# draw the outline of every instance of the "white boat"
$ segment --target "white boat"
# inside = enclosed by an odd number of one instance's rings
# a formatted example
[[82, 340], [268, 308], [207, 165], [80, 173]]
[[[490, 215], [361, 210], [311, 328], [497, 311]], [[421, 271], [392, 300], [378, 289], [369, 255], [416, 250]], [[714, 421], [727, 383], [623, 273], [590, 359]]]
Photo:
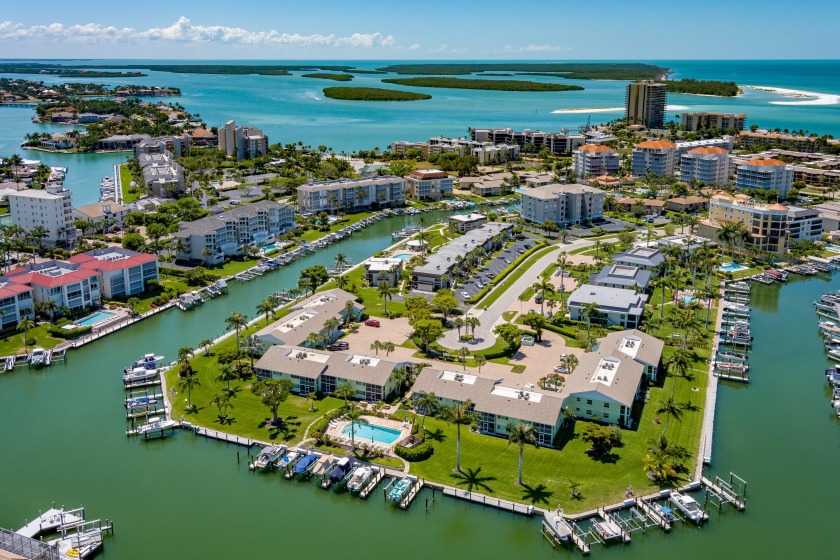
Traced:
[[175, 427], [178, 423], [173, 420], [163, 420], [158, 417], [152, 418], [146, 423], [137, 428], [137, 433], [141, 434], [163, 430]]
[[42, 348], [38, 347], [33, 349], [32, 353], [29, 356], [29, 362], [31, 366], [39, 367], [45, 365], [46, 355], [46, 351]]
[[371, 466], [361, 466], [354, 471], [347, 485], [348, 490], [352, 492], [359, 492], [370, 476], [372, 472]]
[[141, 359], [137, 360], [129, 367], [124, 370], [127, 374], [131, 370], [137, 368], [156, 369], [159, 361], [163, 360], [163, 356], [156, 356], [153, 354], [145, 354]]
[[678, 492], [672, 491], [670, 495], [670, 499], [679, 510], [689, 519], [698, 524], [702, 523], [707, 518], [707, 514], [702, 510], [697, 502], [690, 496]]
[[393, 485], [387, 495], [388, 500], [396, 502], [400, 502], [402, 498], [412, 485], [412, 480], [407, 477], [399, 480]]
[[277, 464], [278, 468], [282, 469], [287, 467], [293, 464], [301, 457], [301, 453], [297, 451], [289, 451], [278, 460]]
[[273, 466], [276, 462], [286, 450], [286, 446], [279, 445], [281, 446], [268, 446], [263, 448], [255, 460], [248, 465], [251, 470], [267, 468]]
[[144, 367], [136, 367], [124, 374], [123, 379], [124, 383], [131, 383], [151, 380], [158, 375], [158, 369], [148, 369]]
[[564, 542], [568, 541], [573, 532], [572, 528], [559, 510], [545, 514], [547, 524], [550, 526], [557, 538]]

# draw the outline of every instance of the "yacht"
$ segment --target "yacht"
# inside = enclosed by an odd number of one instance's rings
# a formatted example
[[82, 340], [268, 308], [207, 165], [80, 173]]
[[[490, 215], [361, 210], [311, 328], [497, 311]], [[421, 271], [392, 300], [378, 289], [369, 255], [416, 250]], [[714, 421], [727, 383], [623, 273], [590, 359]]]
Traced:
[[45, 365], [46, 355], [46, 351], [42, 348], [38, 347], [33, 349], [32, 353], [29, 356], [29, 362], [30, 366], [40, 367]]
[[159, 361], [163, 360], [163, 356], [156, 356], [153, 354], [145, 354], [141, 359], [137, 360], [129, 367], [125, 368], [125, 373], [127, 373], [131, 370], [137, 368], [156, 369]]
[[148, 369], [144, 367], [137, 367], [126, 372], [123, 376], [124, 383], [133, 383], [137, 382], [148, 381], [154, 378], [158, 375], [158, 369]]
[[354, 471], [347, 485], [348, 490], [352, 492], [356, 492], [360, 491], [372, 473], [371, 467], [367, 466], [360, 466]]
[[257, 457], [253, 462], [248, 465], [251, 470], [269, 468], [274, 465], [287, 448], [284, 446], [273, 446], [267, 446], [262, 449]]
[[700, 507], [698, 503], [690, 496], [674, 491], [672, 491], [670, 495], [670, 499], [679, 510], [689, 519], [698, 524], [702, 523], [708, 516]]
[[150, 432], [160, 431], [175, 427], [178, 423], [173, 420], [163, 420], [158, 417], [152, 418], [146, 423], [137, 428], [137, 433], [142, 434]]

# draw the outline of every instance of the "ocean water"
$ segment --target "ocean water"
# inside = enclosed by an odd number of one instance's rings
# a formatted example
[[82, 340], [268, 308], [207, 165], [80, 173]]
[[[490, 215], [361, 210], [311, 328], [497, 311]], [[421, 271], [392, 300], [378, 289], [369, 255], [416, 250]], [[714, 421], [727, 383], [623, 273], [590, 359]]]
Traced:
[[[171, 99], [200, 115], [210, 126], [219, 126], [228, 119], [263, 128], [272, 142], [324, 145], [338, 152], [377, 147], [383, 149], [395, 140], [423, 140], [435, 135], [465, 136], [469, 127], [504, 127], [541, 129], [553, 131], [620, 118], [623, 112], [553, 113], [563, 109], [615, 108], [623, 106], [626, 81], [567, 80], [549, 77], [531, 77], [527, 79], [582, 85], [583, 91], [551, 92], [511, 92], [418, 88], [381, 84], [382, 75], [357, 75], [352, 82], [342, 83], [300, 77], [301, 71], [289, 76], [182, 74], [150, 71], [147, 77], [127, 79], [92, 79], [88, 81], [117, 85], [125, 82], [182, 88], [183, 96]], [[840, 96], [840, 61], [652, 61], [670, 69], [675, 78], [735, 80], [738, 84], [795, 89]], [[670, 94], [669, 118], [686, 110], [709, 110], [747, 113], [749, 123], [771, 128], [803, 129], [840, 136], [840, 104], [836, 98], [826, 105], [776, 105], [777, 102], [804, 101], [762, 91], [746, 90], [743, 96], [731, 98]], [[126, 155], [82, 156], [48, 155], [28, 151], [49, 164], [70, 167], [66, 185], [74, 191], [76, 204], [95, 202], [101, 177], [110, 174], [112, 165]], [[372, 86], [430, 92], [432, 100], [408, 102], [357, 102], [326, 99], [321, 90], [334, 85]], [[62, 127], [32, 124], [32, 109], [0, 108], [0, 155], [20, 152], [19, 143], [26, 132], [53, 131]], [[325, 64], [344, 64], [370, 70], [393, 62], [380, 61], [321, 61]], [[51, 76], [41, 76], [47, 84], [68, 80]], [[32, 79], [35, 75], [4, 75]], [[225, 61], [245, 64], [257, 61]], [[133, 64], [154, 61], [124, 61]], [[275, 61], [280, 64], [297, 61]]]

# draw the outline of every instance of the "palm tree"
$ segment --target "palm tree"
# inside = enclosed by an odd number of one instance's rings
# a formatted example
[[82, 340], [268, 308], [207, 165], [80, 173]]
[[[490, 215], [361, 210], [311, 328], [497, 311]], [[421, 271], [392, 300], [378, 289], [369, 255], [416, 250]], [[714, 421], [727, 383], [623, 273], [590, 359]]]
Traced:
[[391, 299], [396, 292], [395, 288], [386, 281], [382, 281], [379, 285], [377, 289], [379, 297], [384, 300], [384, 310], [387, 314], [387, 301]]
[[355, 404], [346, 408], [345, 417], [350, 421], [351, 433], [351, 452], [355, 453], [355, 427], [358, 422], [362, 417], [364, 413], [362, 409], [358, 407]]
[[412, 373], [406, 368], [402, 366], [399, 366], [392, 371], [391, 378], [396, 385], [396, 390], [398, 394], [402, 394], [402, 390], [410, 385], [412, 380]]
[[512, 443], [517, 445], [519, 454], [518, 475], [518, 485], [522, 486], [523, 460], [524, 449], [526, 445], [532, 445], [536, 448], [539, 448], [533, 424], [520, 421], [515, 425], [508, 424], [506, 428], [508, 432], [508, 444]]
[[689, 333], [700, 327], [700, 322], [691, 308], [679, 308], [671, 318], [670, 321], [676, 328], [684, 330], [683, 350], [687, 350], [687, 338]]
[[466, 362], [470, 355], [470, 352], [468, 348], [464, 346], [459, 348], [458, 353], [459, 358], [463, 365], [465, 372], [466, 370]]
[[339, 273], [346, 267], [349, 261], [344, 253], [337, 253], [334, 258], [336, 269]]
[[337, 397], [344, 399], [344, 406], [347, 407], [349, 399], [355, 397], [356, 393], [356, 389], [350, 384], [346, 382], [344, 382], [338, 386], [334, 392]]
[[382, 344], [382, 348], [386, 353], [386, 357], [393, 351], [395, 350], [395, 345], [394, 343], [389, 341]]
[[668, 423], [671, 417], [680, 420], [683, 412], [682, 406], [675, 401], [673, 397], [669, 397], [657, 410], [657, 412], [666, 414], [666, 421], [665, 430], [667, 430]]
[[275, 296], [271, 296], [261, 302], [257, 307], [257, 312], [265, 315], [265, 321], [266, 327], [269, 323], [269, 316], [274, 316], [274, 310], [278, 303]]
[[478, 317], [472, 315], [468, 315], [465, 319], [465, 326], [470, 329], [473, 336], [475, 335], [475, 328], [481, 325], [481, 323]]
[[218, 418], [220, 423], [224, 423], [224, 421], [227, 417], [226, 411], [230, 408], [234, 408], [232, 403], [230, 401], [229, 393], [222, 392], [215, 395], [209, 402], [210, 405], [218, 407]]
[[230, 386], [230, 381], [236, 380], [239, 376], [233, 369], [230, 364], [226, 363], [220, 365], [219, 373], [214, 380], [226, 383], [226, 387], [225, 391], [229, 394], [232, 392]]
[[344, 317], [346, 325], [350, 323], [355, 309], [354, 301], [350, 300], [345, 303], [344, 310]]
[[422, 417], [421, 428], [424, 434], [425, 419], [427, 415], [434, 413], [438, 405], [438, 401], [434, 392], [425, 393], [424, 391], [416, 394], [414, 401], [414, 405], [416, 410], [421, 412]]
[[470, 425], [474, 423], [478, 420], [478, 416], [472, 410], [472, 401], [468, 400], [462, 403], [455, 402], [450, 406], [442, 408], [440, 412], [442, 419], [448, 424], [455, 424], [457, 429], [456, 450], [456, 471], [461, 473], [460, 463], [461, 441], [461, 425]]
[[456, 318], [453, 322], [454, 325], [457, 331], [459, 339], [461, 338], [461, 330], [465, 325], [465, 320], [461, 317], [456, 317]]
[[590, 320], [592, 316], [598, 313], [598, 306], [597, 302], [590, 302], [592, 303], [585, 304], [581, 310], [580, 315], [586, 319], [587, 325], [587, 336], [590, 336], [590, 330], [591, 324]]
[[569, 371], [569, 374], [572, 374], [578, 365], [580, 360], [574, 354], [570, 354], [565, 360], [566, 365]]
[[370, 346], [370, 350], [376, 351], [375, 352], [375, 354], [378, 355], [378, 351], [383, 347], [382, 343], [378, 340], [375, 340]]
[[23, 316], [17, 325], [17, 330], [24, 332], [24, 344], [25, 350], [28, 354], [28, 331], [36, 326], [33, 320], [27, 316]]
[[721, 298], [717, 287], [709, 285], [702, 285], [699, 290], [698, 295], [703, 299], [707, 299], [707, 306], [704, 329], [708, 329], [711, 308], [713, 300]]
[[[179, 388], [183, 389], [186, 388], [188, 394], [187, 401], [187, 409], [192, 411], [193, 407], [191, 400], [191, 392], [194, 387], [202, 385], [201, 384], [191, 367], [186, 367], [181, 370], [183, 375], [179, 377], [178, 384]], [[185, 366], [189, 366], [188, 361]]]
[[565, 291], [565, 270], [568, 263], [568, 255], [564, 252], [557, 256], [556, 262], [561, 274], [561, 279], [560, 288], [561, 292]]
[[549, 276], [544, 274], [540, 277], [538, 281], [533, 284], [532, 288], [537, 294], [541, 296], [541, 315], [544, 315], [544, 303], [549, 294], [554, 294], [555, 290]]
[[236, 345], [237, 351], [240, 347], [240, 332], [247, 324], [247, 320], [245, 316], [234, 311], [232, 311], [230, 316], [225, 320], [226, 324], [226, 330], [234, 329], [236, 334]]
[[200, 347], [204, 349], [204, 356], [209, 356], [210, 354], [210, 350], [213, 344], [213, 340], [211, 339], [203, 339], [199, 344]]
[[487, 358], [482, 354], [476, 354], [473, 358], [478, 368], [478, 372], [480, 373], [481, 367], [487, 363]]
[[311, 392], [306, 395], [306, 398], [310, 400], [310, 406], [309, 411], [312, 412], [316, 411], [315, 402], [317, 395], [315, 392]]

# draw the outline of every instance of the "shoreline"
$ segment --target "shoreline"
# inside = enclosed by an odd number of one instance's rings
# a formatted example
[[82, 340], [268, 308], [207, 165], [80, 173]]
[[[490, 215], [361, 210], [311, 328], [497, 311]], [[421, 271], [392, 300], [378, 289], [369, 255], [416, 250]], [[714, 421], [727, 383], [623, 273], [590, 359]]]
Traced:
[[756, 91], [776, 94], [785, 97], [790, 97], [800, 99], [799, 101], [772, 101], [768, 103], [774, 105], [797, 106], [828, 106], [840, 104], [840, 95], [785, 88], [769, 86], [745, 85], [740, 85], [739, 87]]
[[[551, 111], [552, 114], [582, 114], [597, 113], [620, 112], [625, 112], [625, 107], [597, 107], [595, 108], [579, 108], [559, 109]], [[684, 105], [666, 105], [666, 110], [671, 111], [681, 111], [688, 110], [691, 108]]]

